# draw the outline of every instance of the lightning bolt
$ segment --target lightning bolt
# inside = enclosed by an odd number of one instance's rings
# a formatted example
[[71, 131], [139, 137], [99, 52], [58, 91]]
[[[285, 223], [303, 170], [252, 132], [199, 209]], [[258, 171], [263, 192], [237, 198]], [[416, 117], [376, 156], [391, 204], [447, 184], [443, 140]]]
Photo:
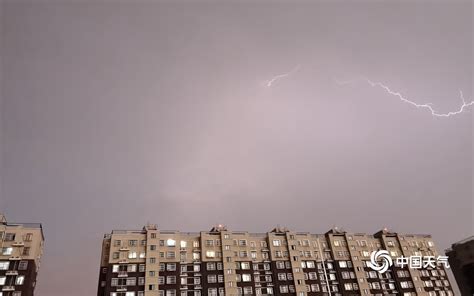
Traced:
[[[441, 113], [435, 110], [432, 106], [432, 104], [428, 103], [420, 104], [403, 96], [401, 93], [393, 90], [386, 85], [380, 82], [375, 82], [367, 78], [360, 79], [364, 81], [372, 87], [377, 87], [382, 89], [389, 94], [396, 97], [401, 101], [411, 105], [417, 108], [424, 109], [428, 110], [432, 116], [437, 117], [449, 117], [463, 113], [465, 110], [467, 108], [474, 105], [474, 101], [466, 102], [462, 91], [460, 89], [460, 97], [463, 103], [458, 110], [452, 111], [445, 113]], [[357, 82], [357, 80], [340, 81], [336, 79], [333, 80], [338, 84], [341, 85], [353, 84]]]
[[266, 87], [272, 87], [273, 84], [277, 81], [283, 78], [289, 77], [290, 76], [297, 72], [301, 68], [298, 64], [295, 68], [290, 71], [289, 72], [277, 75], [272, 78], [271, 79], [264, 82]]

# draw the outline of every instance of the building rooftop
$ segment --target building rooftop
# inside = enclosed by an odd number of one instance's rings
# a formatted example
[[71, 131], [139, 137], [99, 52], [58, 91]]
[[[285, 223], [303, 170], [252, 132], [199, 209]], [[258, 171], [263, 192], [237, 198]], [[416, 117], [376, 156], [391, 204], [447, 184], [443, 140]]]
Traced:
[[44, 235], [42, 225], [41, 223], [9, 223], [4, 215], [0, 213], [0, 224], [3, 225], [10, 227], [26, 228], [35, 229], [40, 229], [43, 239], [44, 241]]
[[[150, 229], [158, 230], [162, 234], [178, 234], [199, 236], [203, 233], [215, 234], [224, 231], [228, 231], [234, 235], [242, 235], [247, 234], [251, 236], [265, 236], [269, 233], [282, 234], [292, 231], [285, 227], [278, 226], [266, 232], [260, 232], [238, 231], [229, 230], [226, 226], [220, 224], [211, 228], [209, 231], [198, 231], [200, 232], [193, 231], [189, 232], [176, 230], [159, 230], [154, 224], [152, 228], [145, 226], [142, 230], [136, 229], [127, 230], [121, 229], [112, 230], [112, 232], [104, 235], [104, 238], [110, 238], [110, 234], [145, 234], [149, 228]], [[370, 236], [377, 237], [382, 234], [395, 236], [399, 235], [407, 237], [417, 237], [432, 238], [432, 236], [428, 234], [407, 234], [390, 231], [385, 228], [373, 234], [354, 232], [356, 233], [346, 232], [343, 228], [334, 227], [325, 233], [297, 232], [293, 232], [298, 235], [317, 236], [328, 234], [342, 235], [347, 234], [358, 236]], [[473, 235], [472, 239], [474, 239]]]

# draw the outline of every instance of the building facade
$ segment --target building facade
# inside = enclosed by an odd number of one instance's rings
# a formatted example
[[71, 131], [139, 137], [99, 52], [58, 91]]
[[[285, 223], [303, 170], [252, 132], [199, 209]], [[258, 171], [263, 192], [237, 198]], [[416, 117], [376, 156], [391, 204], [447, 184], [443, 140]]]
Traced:
[[470, 296], [474, 295], [474, 236], [473, 236], [452, 245], [450, 249], [446, 250], [446, 254], [448, 255], [450, 264], [457, 283], [461, 292], [462, 296]]
[[211, 296], [258, 295], [322, 295], [404, 295], [454, 295], [443, 266], [423, 269], [412, 269], [393, 266], [385, 273], [379, 273], [368, 267], [367, 263], [373, 251], [384, 249], [393, 257], [402, 256], [438, 256], [430, 235], [404, 235], [383, 230], [373, 235], [361, 233], [349, 233], [335, 228], [324, 234], [314, 234], [290, 231], [279, 227], [267, 233], [253, 233], [238, 231], [229, 231], [222, 224], [206, 232], [192, 233], [158, 230], [155, 225], [148, 225], [138, 231], [114, 231], [103, 238], [98, 296], [192, 296], [207, 295]]
[[0, 214], [0, 247], [1, 251], [0, 256], [0, 296], [33, 296], [38, 272], [40, 265], [40, 261], [43, 251], [44, 237], [41, 224], [29, 223], [8, 223], [3, 215]]

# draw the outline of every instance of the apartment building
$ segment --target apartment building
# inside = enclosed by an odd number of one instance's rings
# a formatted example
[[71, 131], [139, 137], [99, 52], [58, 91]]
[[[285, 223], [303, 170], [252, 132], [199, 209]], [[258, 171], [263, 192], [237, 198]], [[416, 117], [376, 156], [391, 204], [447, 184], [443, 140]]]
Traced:
[[158, 230], [157, 225], [147, 225], [142, 230], [134, 231], [115, 230], [105, 235], [103, 241], [98, 290], [98, 296], [194, 296], [207, 295], [211, 296], [258, 295], [335, 295], [404, 295], [454, 295], [444, 267], [440, 265], [417, 269], [392, 265], [388, 271], [380, 273], [370, 268], [368, 264], [372, 251], [387, 250], [392, 257], [403, 256], [438, 256], [431, 235], [404, 235], [383, 230], [373, 235], [361, 233], [348, 233], [335, 227], [323, 235], [291, 231], [285, 228], [278, 227], [267, 233], [251, 233], [243, 231], [231, 231], [221, 224], [208, 231], [194, 233]]
[[0, 246], [1, 250], [0, 257], [0, 296], [33, 296], [36, 283], [37, 274], [40, 266], [40, 261], [43, 250], [44, 237], [41, 224], [33, 223], [8, 223], [4, 215], [0, 215]]
[[450, 264], [457, 283], [461, 292], [462, 296], [470, 296], [474, 295], [474, 236], [472, 236], [463, 240], [453, 244], [450, 249], [446, 250], [446, 254], [448, 255]]

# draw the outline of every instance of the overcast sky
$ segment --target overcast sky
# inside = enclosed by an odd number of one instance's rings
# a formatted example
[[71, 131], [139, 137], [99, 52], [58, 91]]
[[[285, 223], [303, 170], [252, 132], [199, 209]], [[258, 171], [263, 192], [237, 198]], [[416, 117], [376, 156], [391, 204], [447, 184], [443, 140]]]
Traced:
[[[371, 87], [361, 76], [380, 82], [417, 103], [430, 103], [437, 112], [450, 112], [461, 107], [460, 89], [468, 102], [473, 99], [472, 1], [311, 1], [163, 2], [133, 2], [35, 1], [2, 1], [1, 30], [1, 181], [0, 208], [11, 222], [43, 222], [46, 244], [37, 290], [39, 296], [83, 296], [96, 294], [102, 234], [113, 229], [136, 229], [151, 221], [161, 228], [188, 231], [206, 230], [220, 222], [232, 229], [265, 232], [278, 224], [294, 230], [324, 233], [336, 224], [348, 231], [373, 233], [385, 227], [402, 233], [432, 233], [440, 251], [456, 241], [473, 234], [473, 110], [447, 118], [433, 117], [427, 108], [416, 108], [379, 87]], [[265, 81], [299, 68], [267, 87]], [[354, 82], [338, 85], [334, 79]]]

